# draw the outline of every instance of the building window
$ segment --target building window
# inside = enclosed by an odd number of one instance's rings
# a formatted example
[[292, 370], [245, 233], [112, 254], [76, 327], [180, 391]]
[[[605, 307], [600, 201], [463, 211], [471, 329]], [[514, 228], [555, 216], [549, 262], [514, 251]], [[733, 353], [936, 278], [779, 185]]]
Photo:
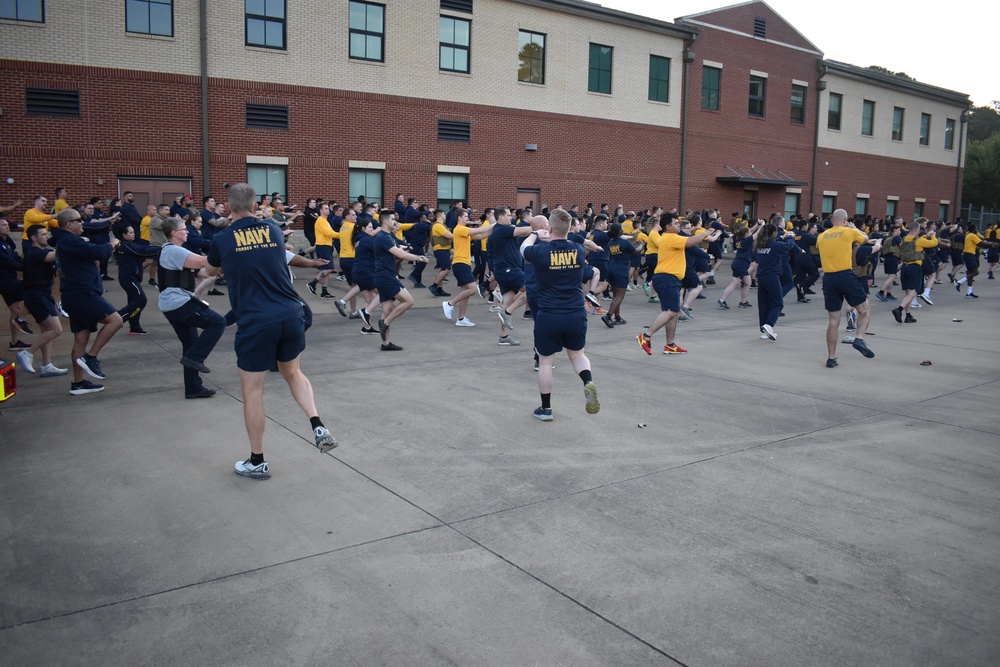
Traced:
[[842, 102], [843, 98], [842, 94], [830, 93], [829, 97], [828, 118], [828, 129], [840, 131], [841, 127], [841, 120]]
[[855, 214], [862, 217], [867, 216], [868, 212], [868, 198], [859, 197], [856, 199]]
[[351, 0], [349, 7], [349, 32], [350, 38], [349, 57], [353, 59], [376, 61], [380, 62], [384, 61], [383, 48], [385, 34], [384, 23], [384, 6], [370, 3]]
[[289, 129], [289, 108], [286, 106], [268, 105], [247, 103], [245, 110], [247, 128], [280, 129]]
[[720, 106], [721, 68], [703, 66], [702, 81], [702, 109], [719, 111]]
[[284, 198], [287, 194], [287, 165], [252, 164], [247, 164], [247, 183], [253, 187], [258, 197], [262, 194], [270, 194], [277, 191]]
[[765, 100], [766, 80], [763, 76], [751, 75], [749, 85], [749, 99], [748, 112], [750, 116], [757, 117], [764, 117], [765, 113]]
[[470, 42], [471, 22], [467, 20], [445, 16], [440, 16], [440, 29], [439, 66], [440, 70], [468, 73], [470, 69], [470, 56], [469, 52]]
[[29, 87], [25, 90], [26, 108], [26, 114], [31, 115], [75, 117], [80, 117], [81, 113], [80, 94], [78, 90], [33, 88]]
[[791, 98], [790, 121], [796, 124], [805, 124], [806, 95], [806, 87], [794, 84], [792, 86]]
[[451, 141], [469, 143], [471, 140], [471, 123], [468, 121], [459, 121], [442, 119], [438, 119], [438, 141]]
[[938, 220], [943, 222], [948, 221], [948, 217], [949, 205], [947, 204], [939, 204], [939, 213]]
[[797, 193], [786, 193], [785, 197], [784, 216], [786, 220], [790, 220], [791, 218], [799, 213], [800, 202], [801, 194]]
[[607, 94], [611, 94], [612, 59], [613, 47], [590, 43], [588, 91]]
[[873, 130], [875, 110], [875, 101], [863, 100], [862, 119], [861, 134], [864, 136], [873, 136]]
[[944, 148], [947, 150], [953, 150], [954, 146], [955, 123], [955, 119], [946, 119], [946, 122], [944, 138]]
[[359, 196], [365, 196], [369, 203], [378, 202], [383, 202], [383, 171], [379, 170], [365, 169], [350, 169], [348, 173], [349, 187], [349, 198], [356, 201]]
[[914, 205], [914, 218], [924, 216], [924, 202], [920, 201], [916, 201]]
[[246, 29], [245, 44], [251, 46], [278, 49], [286, 49], [286, 43], [285, 0], [245, 0], [245, 11]]
[[921, 116], [920, 131], [919, 144], [923, 146], [929, 146], [930, 138], [930, 132], [932, 116], [930, 114], [922, 113]]
[[439, 209], [447, 211], [452, 204], [460, 201], [467, 204], [467, 197], [468, 175], [460, 173], [438, 173], [437, 206]]
[[886, 218], [888, 219], [895, 218], [897, 214], [897, 206], [898, 202], [895, 200], [888, 200], [886, 204]]
[[894, 107], [893, 114], [892, 141], [903, 141], [903, 130], [905, 111], [903, 108], [898, 107]]
[[519, 55], [518, 81], [541, 84], [545, 84], [545, 45], [546, 35], [527, 31], [519, 30]]
[[670, 62], [669, 58], [654, 55], [650, 55], [649, 85], [648, 98], [650, 101], [669, 102], [669, 84]]
[[45, 22], [43, 0], [0, 0], [0, 19], [7, 19], [43, 23]]
[[824, 195], [822, 199], [822, 204], [821, 213], [825, 216], [831, 215], [836, 208], [836, 196], [830, 195]]
[[173, 37], [173, 0], [126, 0], [126, 32]]

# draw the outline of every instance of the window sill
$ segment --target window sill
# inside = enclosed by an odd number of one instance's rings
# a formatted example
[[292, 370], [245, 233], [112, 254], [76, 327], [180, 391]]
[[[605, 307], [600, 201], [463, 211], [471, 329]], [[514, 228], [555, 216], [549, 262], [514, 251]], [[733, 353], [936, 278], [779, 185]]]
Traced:
[[588, 90], [587, 92], [589, 95], [593, 95], [606, 98], [613, 98], [613, 93], [605, 93], [597, 91], [592, 91]]
[[161, 41], [168, 42], [175, 42], [176, 38], [172, 36], [157, 35], [131, 32], [126, 32], [126, 38]]
[[385, 67], [386, 63], [383, 61], [372, 60], [357, 58], [349, 58], [349, 62], [353, 64], [373, 66]]
[[0, 24], [21, 26], [24, 27], [45, 28], [47, 23], [43, 22], [31, 21], [12, 19], [0, 19]]
[[288, 53], [287, 48], [281, 48], [267, 47], [255, 45], [245, 44], [245, 49], [248, 51], [263, 53], [287, 55]]
[[721, 109], [715, 109], [705, 108], [703, 107], [699, 110], [702, 112], [721, 115]]
[[461, 77], [462, 78], [471, 78], [471, 72], [456, 71], [454, 70], [439, 69], [439, 73], [444, 75]]
[[518, 80], [517, 83], [525, 86], [543, 88], [547, 85], [543, 82], [537, 82]]
[[665, 102], [657, 100], [648, 100], [647, 98], [647, 103], [659, 106], [670, 107], [671, 105], [670, 101], [669, 100]]

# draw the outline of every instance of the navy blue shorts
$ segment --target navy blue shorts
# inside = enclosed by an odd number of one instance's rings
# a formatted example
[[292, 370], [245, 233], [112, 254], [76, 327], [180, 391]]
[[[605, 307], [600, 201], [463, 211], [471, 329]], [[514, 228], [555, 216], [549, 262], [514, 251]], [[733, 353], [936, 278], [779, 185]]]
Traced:
[[451, 251], [449, 250], [434, 250], [435, 264], [435, 268], [441, 270], [452, 270]]
[[587, 321], [587, 312], [582, 308], [575, 312], [546, 313], [543, 309], [534, 313], [534, 346], [540, 356], [551, 356], [565, 349], [573, 351], [583, 350], [586, 343]]
[[966, 269], [970, 272], [974, 270], [978, 270], [980, 266], [980, 262], [979, 258], [977, 254], [969, 253], [964, 253], [963, 258]]
[[379, 299], [382, 303], [394, 300], [396, 295], [404, 288], [399, 280], [394, 278], [386, 279], [379, 279], [377, 278], [375, 282], [379, 295]]
[[734, 278], [742, 278], [749, 275], [749, 263], [742, 260], [733, 260], [731, 265], [732, 273]]
[[600, 272], [600, 280], [605, 282], [608, 278], [609, 271], [608, 262], [599, 260], [592, 261], [588, 260], [588, 264], [592, 267]]
[[680, 300], [681, 282], [677, 277], [672, 274], [660, 273], [662, 274], [654, 274], [652, 282], [653, 287], [660, 301], [660, 306], [662, 311], [670, 311], [675, 313], [680, 311]]
[[923, 280], [921, 266], [918, 264], [904, 264], [901, 269], [900, 280], [901, 286], [904, 291], [920, 291], [923, 287]]
[[899, 270], [900, 263], [899, 258], [893, 255], [888, 255], [883, 257], [883, 263], [885, 275], [895, 275]]
[[964, 265], [964, 253], [960, 251], [951, 251], [951, 261], [954, 266], [958, 267]]
[[71, 332], [75, 333], [85, 331], [96, 331], [100, 322], [108, 316], [116, 312], [115, 308], [102, 297], [83, 293], [71, 292], [63, 292], [62, 297], [63, 308], [69, 315]]
[[825, 309], [829, 312], [836, 312], [841, 310], [845, 299], [850, 306], [855, 307], [866, 301], [867, 297], [862, 287], [861, 282], [853, 271], [847, 270], [823, 274], [823, 291], [825, 303]]
[[353, 286], [355, 284], [353, 276], [353, 270], [355, 262], [355, 258], [341, 258], [341, 268], [349, 285]]
[[994, 247], [986, 250], [986, 260], [990, 263], [995, 263], [1000, 261], [1000, 248]]
[[58, 317], [55, 299], [50, 292], [43, 292], [38, 290], [30, 289], [24, 292], [24, 305], [36, 322], [40, 324], [49, 317]]
[[629, 261], [629, 267], [640, 267], [642, 263], [643, 259], [641, 255], [637, 252], [631, 255]]
[[681, 283], [682, 287], [689, 290], [697, 288], [701, 283], [699, 278], [696, 272], [688, 269]]
[[234, 343], [238, 368], [247, 372], [260, 372], [272, 370], [276, 361], [283, 362], [291, 361], [300, 355], [305, 348], [305, 329], [303, 317], [296, 317], [285, 321], [247, 332], [238, 330], [235, 336]]
[[333, 252], [331, 246], [317, 245], [319, 246], [315, 246], [315, 251], [316, 257], [327, 261], [327, 264], [319, 267], [319, 270], [334, 270]]
[[695, 257], [695, 271], [698, 273], [707, 273], [711, 271], [711, 264], [710, 260], [700, 257]]
[[464, 263], [459, 262], [452, 264], [452, 271], [458, 285], [462, 286], [476, 282], [471, 267]]
[[368, 291], [372, 291], [376, 289], [376, 286], [373, 273], [355, 273], [353, 276], [355, 283], [361, 290]]
[[507, 268], [495, 271], [494, 276], [499, 286], [501, 294], [509, 292], [517, 293], [523, 288], [525, 283], [523, 270]]
[[15, 278], [0, 282], [0, 295], [4, 300], [5, 304], [9, 306], [14, 303], [22, 301], [24, 296], [21, 281]]
[[627, 287], [628, 283], [629, 266], [618, 264], [610, 264], [608, 268], [608, 274], [606, 278], [612, 288], [618, 288], [623, 289]]

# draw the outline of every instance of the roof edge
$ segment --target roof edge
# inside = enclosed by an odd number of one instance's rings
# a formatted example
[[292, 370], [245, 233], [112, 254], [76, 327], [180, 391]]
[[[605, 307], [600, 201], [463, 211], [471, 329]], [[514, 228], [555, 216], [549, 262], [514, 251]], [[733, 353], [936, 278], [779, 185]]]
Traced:
[[679, 26], [673, 23], [605, 7], [601, 5], [583, 0], [512, 0], [517, 3], [603, 21], [663, 34], [684, 39], [689, 39], [698, 34], [698, 30], [692, 27], [684, 26]]
[[877, 71], [868, 68], [832, 60], [824, 60], [823, 65], [827, 73], [835, 74], [858, 80], [870, 81], [890, 88], [957, 105], [971, 107], [972, 102], [968, 94], [951, 90]]

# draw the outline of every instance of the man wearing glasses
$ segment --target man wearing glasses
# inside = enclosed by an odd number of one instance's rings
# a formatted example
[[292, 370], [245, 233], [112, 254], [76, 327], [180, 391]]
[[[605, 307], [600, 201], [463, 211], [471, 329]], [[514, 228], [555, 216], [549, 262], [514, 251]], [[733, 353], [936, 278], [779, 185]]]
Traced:
[[[59, 227], [67, 232], [56, 247], [56, 255], [59, 267], [62, 305], [68, 314], [74, 339], [72, 350], [74, 380], [71, 384], [70, 395], [80, 395], [103, 391], [104, 386], [92, 383], [84, 377], [85, 373], [96, 379], [105, 379], [97, 356], [101, 350], [122, 327], [123, 322], [115, 307], [102, 297], [104, 290], [97, 262], [108, 259], [119, 242], [116, 237], [106, 244], [90, 244], [82, 238], [84, 220], [75, 209], [69, 208], [60, 212], [56, 217]], [[97, 334], [88, 353], [87, 348], [91, 335], [95, 330]]]

